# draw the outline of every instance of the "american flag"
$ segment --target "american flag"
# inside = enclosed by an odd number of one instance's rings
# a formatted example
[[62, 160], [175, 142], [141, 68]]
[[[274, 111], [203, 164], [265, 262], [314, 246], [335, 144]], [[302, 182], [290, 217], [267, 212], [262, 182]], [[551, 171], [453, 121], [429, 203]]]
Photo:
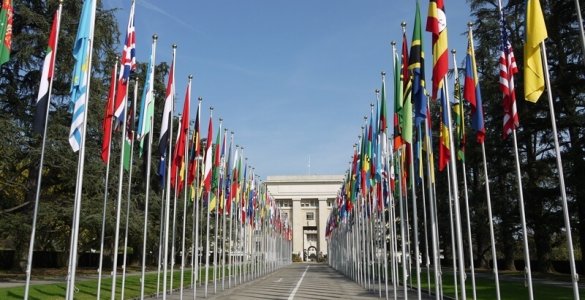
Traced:
[[506, 138], [515, 128], [519, 126], [519, 120], [516, 105], [516, 100], [514, 84], [514, 74], [518, 73], [518, 69], [516, 63], [512, 47], [508, 39], [505, 21], [503, 13], [500, 7], [500, 22], [502, 42], [501, 47], [501, 52], [499, 60], [500, 72], [500, 89], [503, 94], [503, 107], [504, 111], [503, 130], [503, 137]]
[[135, 50], [136, 43], [135, 38], [134, 15], [135, 9], [135, 2], [132, 1], [125, 43], [121, 59], [122, 70], [120, 73], [116, 98], [114, 115], [119, 123], [124, 122], [125, 113], [124, 113], [126, 105], [126, 96], [130, 74], [136, 70]]

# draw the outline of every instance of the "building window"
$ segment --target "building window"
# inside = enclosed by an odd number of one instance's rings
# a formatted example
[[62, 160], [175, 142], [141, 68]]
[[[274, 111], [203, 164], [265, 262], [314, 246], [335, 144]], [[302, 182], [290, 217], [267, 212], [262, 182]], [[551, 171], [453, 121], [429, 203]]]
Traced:
[[280, 200], [277, 200], [277, 205], [282, 208], [282, 207], [287, 208], [292, 207], [292, 199], [284, 199]]
[[307, 242], [312, 243], [316, 243], [317, 241], [317, 234], [307, 234]]
[[302, 199], [301, 202], [301, 207], [317, 207], [318, 201], [317, 199]]
[[332, 207], [333, 203], [334, 203], [334, 199], [327, 199], [327, 207]]
[[309, 221], [313, 221], [315, 218], [314, 212], [307, 212], [306, 215], [306, 220]]

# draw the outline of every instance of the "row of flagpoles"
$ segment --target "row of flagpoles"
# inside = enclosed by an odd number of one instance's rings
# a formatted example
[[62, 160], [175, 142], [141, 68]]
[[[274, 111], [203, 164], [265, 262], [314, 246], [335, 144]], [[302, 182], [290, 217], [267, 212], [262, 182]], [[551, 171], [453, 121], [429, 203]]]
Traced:
[[[173, 278], [176, 254], [175, 243], [181, 241], [180, 294], [183, 298], [186, 263], [191, 252], [191, 286], [195, 298], [197, 284], [205, 286], [204, 296], [208, 296], [209, 270], [213, 271], [214, 293], [220, 278], [222, 290], [227, 277], [228, 288], [268, 273], [291, 262], [291, 229], [287, 218], [282, 218], [276, 203], [259, 180], [244, 156], [244, 147], [234, 144], [234, 132], [229, 136], [220, 119], [214, 142], [213, 137], [213, 108], [211, 108], [207, 137], [203, 140], [200, 130], [200, 114], [202, 98], [199, 98], [193, 129], [190, 122], [191, 88], [192, 76], [189, 76], [183, 110], [178, 125], [176, 140], [173, 145], [173, 122], [175, 95], [175, 59], [177, 46], [173, 44], [173, 58], [169, 74], [158, 146], [160, 161], [157, 174], [163, 188], [161, 204], [157, 269], [157, 296], [162, 295], [163, 299], [173, 291], [173, 280], [167, 282], [169, 275]], [[101, 298], [103, 273], [104, 243], [110, 196], [108, 192], [112, 145], [114, 132], [121, 132], [121, 140], [117, 195], [115, 203], [115, 224], [111, 289], [111, 299], [117, 298], [116, 286], [122, 212], [125, 170], [128, 178], [127, 187], [123, 247], [122, 278], [120, 298], [124, 298], [126, 274], [130, 204], [135, 197], [131, 195], [134, 143], [139, 142], [139, 156], [146, 155], [146, 167], [140, 298], [146, 297], [145, 291], [149, 215], [151, 163], [155, 112], [154, 79], [157, 36], [153, 35], [151, 52], [138, 117], [136, 121], [139, 82], [131, 76], [136, 69], [134, 16], [136, 3], [132, 0], [126, 38], [121, 58], [113, 67], [103, 123], [103, 140], [101, 157], [106, 166], [98, 275], [97, 298]], [[84, 0], [73, 52], [76, 63], [74, 69], [71, 94], [73, 115], [69, 139], [72, 149], [79, 153], [73, 220], [69, 254], [66, 299], [74, 299], [80, 215], [82, 194], [88, 102], [96, 8], [96, 0]], [[26, 273], [25, 300], [29, 297], [36, 224], [42, 178], [42, 170], [53, 75], [62, 7], [61, 2], [54, 18], [37, 101], [37, 110], [33, 127], [43, 138], [31, 236]], [[182, 237], [176, 236], [178, 206], [177, 199], [183, 193]], [[192, 212], [191, 237], [186, 237], [188, 210]], [[205, 276], [200, 276], [201, 267], [204, 263]], [[174, 202], [171, 209], [171, 194]]]
[[[464, 100], [470, 104], [471, 124], [482, 152], [484, 183], [486, 188], [487, 204], [496, 298], [500, 299], [500, 292], [491, 200], [484, 142], [485, 132], [480, 88], [474, 52], [472, 24], [468, 24], [468, 45], [464, 69], [464, 84], [460, 82], [457, 65], [453, 66], [455, 81], [452, 93], [447, 76], [449, 65], [446, 18], [443, 0], [430, 0], [426, 29], [432, 35], [433, 63], [431, 96], [426, 93], [421, 19], [417, 0], [410, 54], [408, 50], [404, 21], [401, 50], [397, 50], [393, 41], [394, 67], [394, 100], [389, 106], [393, 115], [388, 117], [385, 73], [382, 73], [382, 88], [377, 93], [376, 107], [365, 120], [346, 178], [338, 194], [337, 201], [327, 223], [327, 233], [330, 249], [329, 264], [368, 289], [378, 290], [380, 297], [390, 298], [389, 290], [393, 291], [395, 300], [400, 292], [407, 300], [409, 287], [415, 288], [418, 299], [422, 295], [421, 261], [426, 262], [428, 290], [439, 300], [444, 296], [440, 255], [435, 177], [429, 98], [439, 102], [438, 167], [448, 178], [448, 197], [455, 298], [467, 299], [467, 269], [471, 274], [471, 298], [476, 299], [476, 288], [465, 160]], [[548, 97], [558, 171], [574, 298], [579, 300], [579, 293], [561, 158], [546, 56], [545, 40], [548, 36], [539, 0], [527, 0], [524, 78], [525, 99], [535, 103], [546, 89]], [[519, 125], [514, 85], [514, 76], [518, 70], [507, 32], [501, 1], [498, 2], [502, 42], [499, 61], [500, 79], [504, 110], [503, 135], [513, 137], [519, 205], [524, 247], [525, 271], [529, 298], [534, 299], [528, 240], [516, 131]], [[422, 203], [423, 225], [420, 229], [418, 217], [421, 211], [416, 206]], [[425, 235], [424, 254], [419, 247], [421, 233]], [[457, 62], [455, 50], [451, 50], [453, 62]], [[434, 277], [434, 288], [431, 290], [431, 272]], [[463, 236], [463, 225], [466, 225], [467, 237]], [[459, 205], [463, 196], [464, 210]], [[465, 238], [469, 249], [464, 250]], [[465, 266], [466, 255], [470, 265]], [[423, 196], [421, 201], [417, 200], [417, 195]], [[411, 233], [415, 241], [411, 245]], [[412, 271], [413, 262], [416, 269]]]

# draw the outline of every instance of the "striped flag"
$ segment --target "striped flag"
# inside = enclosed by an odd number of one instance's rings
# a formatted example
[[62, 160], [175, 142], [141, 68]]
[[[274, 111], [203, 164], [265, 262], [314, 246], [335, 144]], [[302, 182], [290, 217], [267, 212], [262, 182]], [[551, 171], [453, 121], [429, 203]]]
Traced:
[[450, 138], [448, 122], [448, 109], [450, 109], [448, 101], [446, 100], [444, 90], [441, 90], [440, 101], [441, 107], [441, 111], [439, 139], [439, 171], [443, 171], [448, 164], [450, 159]]
[[169, 125], [172, 118], [173, 106], [174, 102], [175, 86], [174, 80], [175, 48], [173, 48], [173, 58], [170, 69], [169, 74], [166, 90], [166, 94], [162, 116], [161, 131], [159, 139], [159, 143], [158, 147], [160, 158], [161, 156], [158, 170], [158, 174], [160, 179], [161, 186], [165, 186], [164, 182], [166, 177], [166, 161], [168, 157], [167, 151], [170, 140], [170, 134]]
[[455, 142], [457, 159], [465, 162], [465, 147], [466, 143], [465, 126], [464, 110], [463, 101], [463, 97], [461, 89], [460, 78], [455, 78], [455, 88], [454, 97], [456, 101], [453, 105], [453, 110], [455, 122], [455, 137], [454, 135]]
[[432, 33], [433, 63], [432, 88], [432, 99], [437, 99], [438, 94], [438, 90], [442, 88], [444, 83], [444, 78], [448, 71], [448, 50], [447, 27], [445, 9], [443, 0], [430, 0], [426, 27], [426, 31]]
[[36, 133], [43, 134], [46, 121], [46, 116], [49, 103], [49, 97], [50, 87], [54, 72], [55, 55], [58, 41], [58, 37], [60, 22], [60, 9], [55, 12], [50, 34], [46, 55], [44, 60], [40, 84], [36, 104], [36, 108], [33, 125], [33, 129]]
[[156, 38], [152, 45], [152, 50], [149, 63], [147, 70], [145, 84], [142, 95], [141, 102], [139, 120], [137, 133], [137, 137], [140, 142], [140, 149], [139, 153], [141, 157], [143, 151], [144, 145], [144, 137], [152, 131], [151, 127], [153, 122], [154, 112], [155, 100], [153, 92], [154, 84], [154, 71], [156, 42]]
[[476, 139], [479, 144], [483, 143], [485, 138], [485, 132], [483, 111], [480, 87], [478, 78], [474, 52], [473, 40], [471, 30], [468, 32], [468, 46], [467, 50], [465, 74], [464, 97], [471, 105], [471, 126], [476, 132]]
[[135, 1], [132, 1], [129, 18], [126, 37], [121, 59], [121, 63], [123, 68], [119, 75], [114, 114], [119, 126], [124, 121], [125, 113], [124, 111], [126, 106], [128, 85], [130, 77], [130, 74], [134, 72], [136, 68], [135, 51], [135, 30], [134, 23]]
[[189, 166], [187, 180], [188, 185], [191, 185], [195, 179], [196, 175], [198, 171], [198, 163], [197, 158], [200, 154], [200, 142], [201, 138], [200, 125], [200, 117], [201, 101], [198, 101], [198, 106], [196, 114], [195, 123], [191, 143], [191, 149], [189, 162]]
[[69, 136], [69, 142], [74, 152], [79, 151], [83, 143], [82, 139], [87, 111], [86, 109], [90, 70], [90, 60], [92, 48], [91, 40], [93, 39], [94, 25], [94, 21], [95, 0], [84, 1], [78, 29], [73, 48], [73, 55], [75, 62], [72, 75], [71, 98], [70, 109], [73, 113], [71, 126]]
[[117, 70], [118, 66], [116, 62], [112, 69], [109, 92], [105, 107], [105, 112], [103, 122], [102, 121], [103, 136], [101, 152], [101, 158], [106, 164], [109, 160], [111, 141], [112, 130], [111, 130], [113, 114], [113, 105], [115, 94], [117, 74]]
[[3, 0], [0, 15], [0, 65], [1, 65], [8, 61], [10, 57], [11, 46], [12, 36], [13, 12], [12, 0]]
[[514, 84], [514, 74], [518, 73], [518, 70], [512, 47], [509, 41], [503, 12], [500, 7], [500, 23], [502, 43], [499, 61], [500, 73], [499, 87], [503, 94], [503, 107], [504, 111], [503, 128], [503, 137], [506, 138], [513, 130], [519, 126], [519, 119], [516, 104], [516, 98]]
[[213, 127], [212, 116], [210, 115], [208, 130], [206, 147], [205, 151], [204, 170], [203, 177], [204, 175], [204, 189], [206, 193], [209, 193], [211, 189], [212, 173], [213, 158], [212, 147], [212, 141]]
[[[171, 183], [174, 187], [176, 181], [178, 184], [177, 189], [181, 189], [185, 179], [184, 172], [186, 145], [189, 134], [190, 99], [191, 100], [190, 94], [191, 84], [190, 78], [189, 81], [186, 92], [182, 114], [181, 124], [179, 128], [177, 141], [172, 160], [171, 173]], [[178, 172], [179, 176], [178, 181], [176, 178]]]
[[415, 20], [409, 57], [409, 65], [408, 67], [411, 73], [412, 79], [412, 96], [414, 105], [415, 117], [415, 125], [419, 126], [425, 120], [427, 112], [426, 105], [427, 98], [425, 94], [425, 81], [424, 58], [424, 50], [422, 36], [422, 30], [420, 16], [420, 10], [418, 0], [416, 6]]

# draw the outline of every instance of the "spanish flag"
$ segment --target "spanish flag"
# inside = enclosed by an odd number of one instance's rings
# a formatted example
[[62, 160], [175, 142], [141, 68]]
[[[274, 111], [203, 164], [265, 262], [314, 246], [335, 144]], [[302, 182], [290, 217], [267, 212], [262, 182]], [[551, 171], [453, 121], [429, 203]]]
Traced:
[[540, 97], [544, 90], [544, 75], [540, 45], [547, 37], [547, 31], [539, 0], [528, 0], [526, 15], [526, 42], [524, 48], [524, 70], [525, 74], [524, 79], [524, 84], [525, 100], [536, 103]]
[[432, 33], [433, 66], [432, 85], [432, 99], [437, 100], [438, 90], [442, 88], [444, 79], [448, 71], [448, 48], [447, 27], [445, 9], [443, 0], [430, 0], [426, 27], [426, 31]]

